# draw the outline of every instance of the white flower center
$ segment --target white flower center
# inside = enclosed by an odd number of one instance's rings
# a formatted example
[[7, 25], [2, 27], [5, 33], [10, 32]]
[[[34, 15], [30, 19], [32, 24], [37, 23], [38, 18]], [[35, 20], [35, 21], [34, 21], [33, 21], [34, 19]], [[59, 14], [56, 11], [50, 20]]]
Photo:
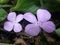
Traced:
[[41, 27], [43, 23], [44, 22], [39, 22], [39, 20], [36, 24], [35, 22], [36, 27], [37, 25]]
[[14, 21], [12, 22], [14, 26], [17, 22], [15, 21]]

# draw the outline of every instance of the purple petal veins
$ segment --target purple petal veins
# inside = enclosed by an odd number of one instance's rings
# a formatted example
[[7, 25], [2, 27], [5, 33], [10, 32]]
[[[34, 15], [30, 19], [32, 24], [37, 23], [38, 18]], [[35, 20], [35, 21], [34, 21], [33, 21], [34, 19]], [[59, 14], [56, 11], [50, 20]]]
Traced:
[[16, 18], [16, 22], [21, 22], [19, 21], [23, 20], [23, 14], [19, 14]]
[[36, 17], [31, 13], [25, 13], [24, 15], [24, 19], [32, 23], [36, 23], [37, 21]]
[[[51, 18], [51, 15], [49, 11], [44, 9], [39, 9], [37, 10], [37, 19], [36, 18], [32, 13], [25, 13], [24, 16], [22, 14], [20, 14], [17, 17], [15, 12], [11, 12], [8, 14], [7, 19], [8, 19], [8, 21], [4, 23], [4, 29], [8, 31], [11, 31], [13, 28], [14, 32], [20, 32], [22, 30], [22, 27], [21, 24], [19, 24], [20, 21], [23, 20], [23, 17], [26, 20], [32, 23], [32, 24], [29, 24], [25, 27], [25, 31], [28, 34], [32, 36], [37, 36], [39, 33], [41, 29], [40, 28], [42, 28], [44, 31], [50, 33], [54, 31], [56, 27], [55, 27], [55, 24], [51, 21], [48, 20]], [[37, 20], [37, 19], [39, 19]]]
[[55, 24], [51, 21], [46, 21], [48, 22], [41, 23], [43, 24], [39, 26], [46, 32], [50, 33], [54, 31], [56, 27], [55, 28]]
[[28, 24], [25, 28], [25, 32], [30, 35], [33, 36], [37, 36], [39, 34], [40, 30], [39, 26], [34, 24]]
[[22, 28], [21, 24], [17, 23], [20, 22], [22, 19], [23, 21], [23, 16], [24, 15], [20, 14], [16, 17], [16, 13], [14, 12], [10, 12], [7, 17], [8, 21], [4, 23], [4, 29], [8, 31], [11, 31], [13, 28], [14, 32], [19, 32], [23, 29]]
[[4, 23], [4, 29], [8, 31], [11, 31], [13, 28], [13, 23], [9, 21], [8, 21]]
[[10, 12], [7, 17], [8, 20], [11, 21], [15, 21], [16, 17], [16, 13], [14, 12]]
[[17, 23], [14, 25], [14, 32], [18, 32], [22, 31], [22, 27], [21, 24]]
[[38, 21], [44, 22], [49, 20], [51, 18], [51, 14], [49, 13], [50, 12], [44, 9], [38, 9], [37, 11], [37, 15]]
[[54, 23], [52, 21], [48, 21], [51, 17], [51, 15], [49, 11], [44, 9], [39, 9], [37, 10], [37, 14], [38, 22], [37, 20], [33, 14], [32, 13], [28, 13], [24, 14], [24, 19], [32, 23], [33, 24], [28, 24], [25, 28], [25, 32], [30, 35], [34, 36], [38, 35], [40, 31], [39, 32], [40, 28], [40, 27], [45, 31], [49, 33], [53, 32], [55, 29], [56, 28]]

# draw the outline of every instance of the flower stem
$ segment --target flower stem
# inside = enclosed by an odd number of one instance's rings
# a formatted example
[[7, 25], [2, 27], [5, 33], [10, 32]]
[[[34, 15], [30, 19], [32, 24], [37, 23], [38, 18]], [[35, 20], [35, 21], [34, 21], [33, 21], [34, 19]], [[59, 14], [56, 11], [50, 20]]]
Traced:
[[40, 4], [42, 8], [44, 4], [43, 1], [43, 0], [40, 0]]
[[2, 7], [12, 7], [12, 5], [0, 5], [0, 9]]

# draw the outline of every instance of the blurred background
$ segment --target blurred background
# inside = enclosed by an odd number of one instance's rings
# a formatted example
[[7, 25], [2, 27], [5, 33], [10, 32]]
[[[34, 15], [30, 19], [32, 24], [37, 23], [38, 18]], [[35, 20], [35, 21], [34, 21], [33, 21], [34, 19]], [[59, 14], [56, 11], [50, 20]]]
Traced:
[[[60, 45], [60, 0], [0, 0], [0, 45]], [[51, 20], [56, 24], [56, 29], [55, 32], [49, 34], [48, 33], [43, 32], [39, 34], [39, 35], [34, 37], [33, 36], [28, 36], [28, 35], [26, 35], [23, 31], [21, 33], [16, 33], [12, 31], [12, 32], [8, 32], [3, 29], [4, 22], [7, 20], [6, 17], [8, 13], [12, 11], [16, 12], [18, 15], [20, 13], [24, 14], [25, 12], [31, 12], [36, 15], [36, 11], [37, 11], [37, 9], [41, 8], [40, 9], [46, 9], [49, 10], [52, 16]], [[27, 22], [24, 20], [25, 23]], [[23, 21], [21, 23], [23, 22]], [[29, 22], [28, 22], [29, 23]], [[23, 24], [22, 24], [23, 25]], [[24, 26], [23, 27], [24, 27]]]

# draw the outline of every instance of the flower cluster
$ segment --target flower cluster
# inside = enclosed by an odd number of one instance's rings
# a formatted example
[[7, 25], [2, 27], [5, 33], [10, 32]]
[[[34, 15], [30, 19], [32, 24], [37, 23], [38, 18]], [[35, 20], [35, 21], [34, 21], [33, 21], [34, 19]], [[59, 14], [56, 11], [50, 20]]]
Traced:
[[29, 12], [24, 14], [25, 15], [21, 14], [20, 14], [16, 16], [16, 13], [14, 12], [10, 12], [7, 17], [8, 21], [4, 23], [4, 29], [8, 31], [11, 31], [13, 28], [14, 32], [21, 32], [22, 31], [22, 27], [20, 23], [18, 23], [24, 19], [31, 23], [32, 24], [28, 24], [25, 28], [25, 33], [30, 34], [28, 35], [34, 36], [38, 35], [41, 30], [41, 28], [46, 32], [50, 33], [54, 31], [56, 27], [55, 28], [55, 24], [51, 21], [48, 20], [51, 18], [51, 15], [49, 11], [44, 9], [38, 9], [37, 12], [37, 18], [34, 16], [35, 15]]

